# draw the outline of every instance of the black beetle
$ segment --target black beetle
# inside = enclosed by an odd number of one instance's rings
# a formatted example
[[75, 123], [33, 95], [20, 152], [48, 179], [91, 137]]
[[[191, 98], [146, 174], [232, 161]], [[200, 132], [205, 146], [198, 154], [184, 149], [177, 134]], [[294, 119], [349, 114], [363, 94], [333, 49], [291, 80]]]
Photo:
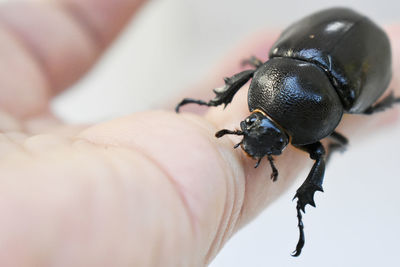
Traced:
[[[309, 204], [315, 207], [314, 196], [316, 191], [323, 191], [322, 187], [325, 165], [333, 151], [344, 150], [348, 142], [347, 138], [335, 131], [344, 113], [361, 114], [371, 114], [385, 109], [400, 101], [391, 93], [379, 102], [375, 103], [387, 88], [391, 78], [391, 52], [389, 40], [385, 32], [368, 18], [352, 10], [345, 8], [331, 8], [310, 15], [293, 24], [286, 29], [272, 47], [269, 53], [269, 60], [264, 63], [255, 57], [245, 60], [253, 69], [243, 71], [229, 78], [225, 78], [225, 86], [214, 90], [216, 96], [208, 102], [187, 98], [183, 99], [175, 108], [178, 113], [181, 106], [190, 103], [209, 106], [228, 105], [232, 100], [236, 92], [248, 81], [252, 78], [248, 93], [248, 103], [251, 114], [240, 123], [241, 130], [220, 130], [215, 135], [219, 138], [226, 134], [242, 135], [244, 139], [234, 147], [240, 146], [251, 157], [257, 160], [256, 168], [263, 157], [267, 156], [272, 169], [271, 178], [275, 181], [279, 173], [273, 163], [273, 155], [280, 155], [289, 142], [294, 146], [307, 152], [315, 162], [305, 181], [298, 189], [294, 198], [297, 198], [297, 213], [300, 236], [293, 256], [299, 256], [305, 242], [301, 212], [305, 213], [305, 206]], [[331, 140], [326, 152], [320, 140], [328, 136]]]

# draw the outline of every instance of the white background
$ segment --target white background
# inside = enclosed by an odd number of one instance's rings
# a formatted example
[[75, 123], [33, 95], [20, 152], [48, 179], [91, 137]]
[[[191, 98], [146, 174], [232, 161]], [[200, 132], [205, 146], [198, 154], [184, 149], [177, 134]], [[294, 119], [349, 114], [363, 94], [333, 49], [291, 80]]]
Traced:
[[[53, 103], [54, 111], [60, 116], [71, 122], [94, 122], [158, 106], [163, 101], [201, 80], [226, 52], [251, 33], [261, 29], [283, 27], [303, 16], [321, 8], [340, 5], [351, 7], [367, 15], [380, 24], [400, 22], [400, 1], [288, 1], [178, 0], [163, 1], [159, 0], [148, 4], [94, 70], [74, 88], [61, 96]], [[294, 249], [298, 235], [295, 203], [291, 201], [296, 188], [291, 189], [253, 222], [234, 236], [211, 265], [212, 267], [261, 266], [283, 267], [288, 266], [325, 266], [400, 266], [398, 254], [400, 238], [400, 197], [398, 193], [400, 166], [398, 151], [400, 147], [400, 125], [382, 131], [367, 140], [357, 141], [351, 139], [351, 146], [345, 154], [335, 156], [327, 170], [325, 178], [325, 193], [316, 193], [317, 209], [308, 208], [305, 217], [307, 243], [300, 258], [292, 258], [289, 253]]]

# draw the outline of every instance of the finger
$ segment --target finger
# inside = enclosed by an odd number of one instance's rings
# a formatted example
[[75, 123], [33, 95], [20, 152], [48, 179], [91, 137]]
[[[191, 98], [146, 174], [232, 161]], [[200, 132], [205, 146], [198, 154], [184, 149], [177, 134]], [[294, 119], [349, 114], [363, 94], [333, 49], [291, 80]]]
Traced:
[[101, 0], [62, 0], [58, 1], [26, 2], [10, 2], [0, 6], [0, 40], [1, 44], [0, 61], [0, 108], [20, 117], [34, 115], [46, 109], [50, 97], [70, 85], [82, 76], [93, 64], [99, 56], [127, 22], [132, 15], [145, 0], [119, 0], [115, 1]]
[[[231, 155], [230, 149], [222, 160], [220, 155], [226, 148], [213, 145], [207, 128], [211, 126], [201, 120], [181, 117], [170, 113], [158, 112], [149, 114], [139, 114], [107, 123], [88, 129], [77, 138], [66, 138], [51, 134], [29, 136], [14, 133], [2, 134], [0, 156], [1, 212], [6, 215], [0, 223], [0, 245], [0, 265], [29, 266], [37, 265], [48, 266], [64, 265], [67, 259], [70, 266], [94, 266], [100, 263], [107, 266], [199, 266], [203, 262], [225, 209], [225, 199], [236, 186], [226, 177], [240, 176], [240, 168], [234, 156], [230, 160], [237, 170], [231, 170], [224, 161]], [[198, 155], [187, 164], [184, 160], [187, 149], [192, 148], [193, 140], [198, 146]], [[145, 142], [153, 151], [135, 146], [135, 142]], [[185, 183], [177, 185], [175, 181], [183, 180], [186, 175]], [[163, 135], [160, 128], [168, 124]], [[28, 228], [21, 222], [30, 221]], [[160, 162], [162, 156], [168, 162]], [[194, 172], [189, 177], [186, 172]], [[239, 204], [235, 213], [239, 214]], [[207, 165], [207, 169], [203, 169], [203, 164]], [[164, 140], [163, 147], [159, 144]], [[166, 154], [169, 149], [172, 153]]]

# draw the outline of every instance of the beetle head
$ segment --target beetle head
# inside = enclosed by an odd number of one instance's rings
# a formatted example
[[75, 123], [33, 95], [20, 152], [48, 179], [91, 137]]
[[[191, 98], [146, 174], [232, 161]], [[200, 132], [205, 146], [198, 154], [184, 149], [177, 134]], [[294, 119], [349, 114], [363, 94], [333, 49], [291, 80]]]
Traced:
[[236, 147], [240, 145], [245, 152], [251, 157], [256, 159], [260, 159], [267, 155], [280, 155], [289, 142], [289, 138], [285, 131], [262, 112], [258, 111], [255, 111], [240, 123], [241, 131], [232, 131], [224, 129], [216, 133], [216, 137], [221, 137], [226, 134], [243, 135], [243, 139]]
[[244, 137], [241, 143], [242, 149], [250, 156], [254, 158], [261, 158], [267, 155], [280, 155], [289, 142], [289, 138], [282, 128], [280, 127], [269, 118], [262, 113], [258, 111], [254, 112], [243, 121], [240, 124], [241, 129]]

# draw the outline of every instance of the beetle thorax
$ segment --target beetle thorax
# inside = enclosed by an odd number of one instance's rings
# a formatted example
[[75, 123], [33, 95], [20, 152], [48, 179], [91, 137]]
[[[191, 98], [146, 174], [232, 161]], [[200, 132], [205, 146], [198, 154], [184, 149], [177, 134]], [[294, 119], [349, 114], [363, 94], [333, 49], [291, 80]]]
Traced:
[[338, 124], [343, 114], [343, 108], [339, 97], [336, 91], [325, 72], [316, 65], [311, 63], [289, 58], [272, 58], [261, 66], [256, 72], [250, 86], [248, 96], [248, 102], [250, 111], [261, 110], [271, 118], [287, 132], [291, 137], [291, 143], [295, 145], [301, 145], [315, 142], [331, 134]]

